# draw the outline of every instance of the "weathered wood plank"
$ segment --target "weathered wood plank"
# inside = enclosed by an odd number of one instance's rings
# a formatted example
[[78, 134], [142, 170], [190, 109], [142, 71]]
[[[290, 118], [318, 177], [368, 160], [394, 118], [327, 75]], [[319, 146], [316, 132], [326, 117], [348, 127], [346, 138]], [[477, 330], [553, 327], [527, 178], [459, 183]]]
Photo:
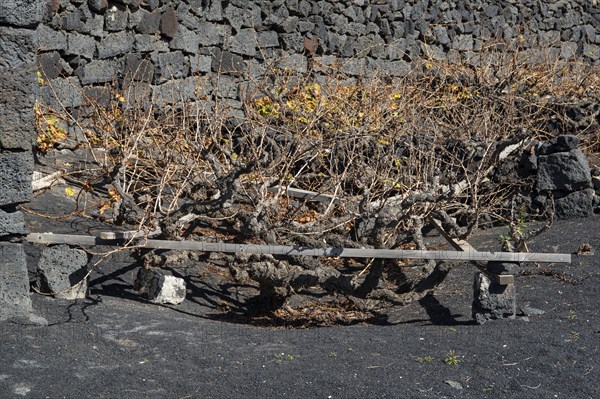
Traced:
[[[294, 246], [241, 244], [229, 243], [215, 243], [199, 241], [148, 240], [138, 240], [137, 245], [149, 248], [165, 249], [194, 250], [206, 252], [216, 252], [262, 254], [287, 255], [320, 256], [356, 258], [420, 259], [427, 260], [486, 261], [519, 262], [571, 262], [571, 254], [535, 253], [483, 252], [472, 251], [460, 252], [451, 250], [433, 251], [407, 250], [373, 249], [338, 248], [313, 248]], [[76, 245], [106, 245], [111, 242], [117, 244], [123, 240], [105, 240], [99, 237], [42, 233], [33, 233], [26, 237], [27, 241], [35, 243], [50, 244], [64, 243]]]
[[[515, 283], [515, 279], [513, 275], [505, 274], [501, 275], [487, 272], [486, 275], [491, 276], [494, 281], [499, 284], [504, 286], [506, 285], [513, 284]], [[479, 269], [485, 272], [483, 269], [485, 268], [481, 268]]]
[[86, 246], [103, 245], [113, 245], [118, 246], [124, 240], [110, 239], [105, 239], [95, 236], [74, 235], [47, 233], [31, 233], [25, 237], [25, 240], [31, 243], [48, 244], [65, 244]]
[[110, 231], [105, 231], [100, 233], [100, 238], [104, 240], [129, 240], [135, 238], [142, 238], [146, 236], [150, 237], [155, 236], [161, 233], [161, 229], [158, 229], [150, 232], [140, 231], [122, 231], [118, 232]]

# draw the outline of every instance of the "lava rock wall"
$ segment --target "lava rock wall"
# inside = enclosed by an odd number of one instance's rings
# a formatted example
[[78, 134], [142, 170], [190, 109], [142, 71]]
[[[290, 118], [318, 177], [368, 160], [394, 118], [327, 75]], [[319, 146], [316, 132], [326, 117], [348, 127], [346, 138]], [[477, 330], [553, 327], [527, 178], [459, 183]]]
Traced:
[[[523, 54], [542, 60], [570, 59], [577, 55], [596, 63], [600, 58], [600, 36], [596, 33], [600, 22], [600, 9], [593, 0], [553, 1], [413, 0], [227, 0], [49, 0], [51, 14], [37, 29], [38, 62], [48, 84], [41, 89], [45, 103], [56, 104], [56, 96], [66, 108], [79, 108], [87, 95], [102, 101], [108, 94], [103, 86], [119, 81], [129, 88], [133, 81], [137, 95], [152, 99], [156, 104], [198, 100], [198, 85], [204, 88], [203, 98], [219, 97], [231, 108], [240, 109], [247, 90], [265, 75], [267, 60], [277, 60], [278, 66], [304, 72], [313, 67], [336, 65], [348, 77], [360, 77], [375, 73], [400, 76], [410, 71], [409, 62], [422, 57], [473, 64], [478, 62], [481, 49], [493, 43], [504, 43], [496, 48], [505, 52], [506, 43], [512, 43]], [[207, 78], [199, 84], [199, 76]]]
[[36, 75], [37, 67], [35, 40], [37, 26], [49, 14], [45, 3], [33, 0], [1, 0], [0, 5], [0, 176], [0, 321], [12, 318], [28, 318], [33, 322], [35, 318], [31, 316], [32, 307], [29, 295], [29, 283], [25, 253], [21, 242], [27, 231], [22, 213], [17, 210], [17, 205], [29, 201], [32, 194], [31, 182], [33, 167], [32, 145], [34, 141], [34, 116], [33, 109], [38, 87]]
[[537, 162], [537, 177], [536, 190], [538, 194], [535, 200], [539, 203], [547, 202], [547, 196], [553, 199], [557, 218], [564, 219], [581, 218], [591, 216], [594, 212], [594, 204], [599, 193], [594, 190], [591, 172], [588, 161], [585, 156], [577, 147], [579, 140], [576, 136], [559, 136], [550, 143], [546, 143], [539, 148]]

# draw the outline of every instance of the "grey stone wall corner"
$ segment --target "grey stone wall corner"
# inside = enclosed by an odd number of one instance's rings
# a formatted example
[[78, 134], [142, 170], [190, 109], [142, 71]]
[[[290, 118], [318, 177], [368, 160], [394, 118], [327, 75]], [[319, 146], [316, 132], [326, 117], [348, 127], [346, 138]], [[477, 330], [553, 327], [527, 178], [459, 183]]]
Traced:
[[0, 321], [15, 319], [25, 323], [38, 324], [46, 324], [45, 319], [33, 315], [26, 258], [22, 242], [24, 236], [27, 232], [22, 213], [16, 209], [18, 204], [30, 201], [32, 192], [31, 181], [33, 166], [32, 146], [34, 139], [34, 119], [33, 110], [37, 85], [36, 67], [35, 28], [54, 11], [58, 10], [57, 1], [35, 0], [3, 0], [0, 4], [0, 46], [3, 50], [0, 54], [0, 144]]

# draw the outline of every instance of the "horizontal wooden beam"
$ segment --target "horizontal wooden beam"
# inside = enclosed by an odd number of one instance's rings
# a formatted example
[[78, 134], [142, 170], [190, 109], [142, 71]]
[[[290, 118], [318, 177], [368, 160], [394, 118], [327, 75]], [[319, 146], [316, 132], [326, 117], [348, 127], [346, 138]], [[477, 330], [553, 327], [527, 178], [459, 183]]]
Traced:
[[[167, 240], [141, 239], [135, 243], [139, 247], [179, 250], [193, 250], [205, 252], [215, 252], [282, 255], [317, 256], [356, 258], [418, 259], [423, 260], [485, 261], [518, 262], [554, 262], [571, 263], [571, 254], [535, 253], [485, 252], [461, 252], [452, 250], [432, 251], [410, 250], [372, 249], [342, 248], [314, 248], [295, 246], [273, 245], [262, 245], [227, 243], [217, 243], [198, 241], [177, 241]], [[66, 244], [86, 246], [103, 245], [119, 245], [124, 240], [108, 240], [93, 236], [55, 234], [49, 233], [31, 233], [26, 238], [28, 242], [46, 244]]]
[[150, 237], [155, 236], [161, 233], [161, 229], [158, 229], [150, 232], [140, 231], [120, 231], [116, 232], [112, 231], [105, 231], [101, 232], [99, 237], [103, 240], [128, 240], [138, 238]]

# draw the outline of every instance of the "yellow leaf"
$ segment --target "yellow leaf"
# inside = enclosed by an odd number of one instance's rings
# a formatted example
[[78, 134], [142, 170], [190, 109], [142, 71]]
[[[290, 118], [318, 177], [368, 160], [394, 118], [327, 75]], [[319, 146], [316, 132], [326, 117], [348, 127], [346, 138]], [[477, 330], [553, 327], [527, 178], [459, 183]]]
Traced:
[[66, 192], [67, 197], [73, 197], [75, 195], [75, 191], [70, 187], [66, 187], [65, 190], [65, 194]]
[[38, 82], [41, 86], [45, 85], [45, 80], [43, 79], [42, 74], [40, 71], [37, 71], [37, 76]]

